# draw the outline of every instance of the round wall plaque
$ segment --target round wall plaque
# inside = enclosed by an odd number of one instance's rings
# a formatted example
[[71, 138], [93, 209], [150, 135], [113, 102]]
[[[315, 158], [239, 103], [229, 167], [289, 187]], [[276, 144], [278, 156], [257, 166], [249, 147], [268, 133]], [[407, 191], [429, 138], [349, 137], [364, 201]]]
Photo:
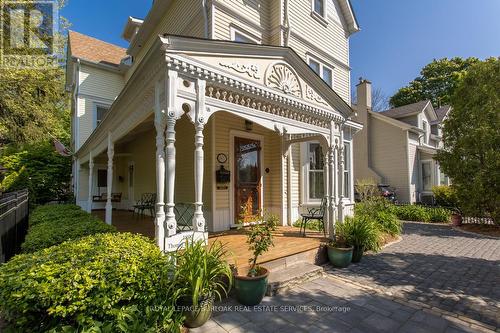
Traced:
[[217, 156], [217, 161], [220, 163], [226, 163], [227, 161], [227, 155], [223, 153], [219, 153]]

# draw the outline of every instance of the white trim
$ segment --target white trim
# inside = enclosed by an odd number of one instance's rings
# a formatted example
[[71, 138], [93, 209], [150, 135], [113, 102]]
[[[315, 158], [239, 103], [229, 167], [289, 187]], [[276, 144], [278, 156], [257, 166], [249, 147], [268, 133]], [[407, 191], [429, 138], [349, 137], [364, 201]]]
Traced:
[[[309, 164], [309, 144], [319, 144], [322, 150], [324, 150], [320, 142], [312, 140], [314, 141], [309, 141], [301, 142], [300, 148], [302, 180], [300, 185], [300, 189], [302, 193], [301, 197], [303, 205], [316, 205], [320, 204], [322, 199], [311, 199], [309, 196], [309, 171], [310, 173]], [[323, 172], [323, 177], [325, 177], [324, 172], [324, 167], [321, 171]], [[322, 151], [324, 157], [325, 152]], [[321, 170], [317, 170], [318, 172]], [[326, 191], [326, 189], [323, 190]], [[326, 195], [326, 193], [323, 194]]]
[[323, 72], [325, 67], [329, 70], [331, 71], [332, 76], [331, 88], [333, 89], [335, 85], [335, 83], [334, 66], [328, 63], [317, 57], [312, 55], [308, 52], [307, 54], [306, 52], [306, 62], [310, 67], [310, 62], [311, 60], [319, 64], [320, 68], [319, 67], [320, 72], [318, 75], [328, 84], [323, 78]]
[[232, 24], [231, 23], [230, 30], [230, 37], [231, 41], [236, 41], [236, 34], [238, 34], [257, 44], [261, 44], [263, 40], [256, 35], [252, 33], [247, 30], [237, 27]]
[[216, 126], [215, 128], [216, 117], [212, 117], [211, 122], [211, 136], [210, 140], [211, 148], [211, 153], [212, 155], [210, 160], [212, 164], [211, 172], [211, 176], [209, 176], [211, 180], [210, 184], [211, 188], [211, 194], [212, 198], [211, 207], [211, 214], [212, 212], [211, 223], [212, 231], [216, 231], [215, 224], [217, 213], [217, 203], [216, 196], [217, 198], [216, 192], [217, 186], [215, 178], [216, 172], [218, 165], [217, 166], [218, 161], [215, 157], [218, 152], [216, 152], [216, 141], [215, 132]]
[[260, 180], [261, 184], [260, 207], [264, 209], [264, 181], [263, 177], [264, 171], [264, 137], [263, 135], [237, 130], [230, 130], [229, 135], [230, 150], [229, 155], [229, 163], [231, 172], [230, 175], [229, 207], [230, 211], [230, 227], [236, 227], [235, 220], [234, 203], [235, 195], [234, 191], [235, 179], [235, 175], [234, 164], [235, 160], [234, 151], [234, 138], [238, 137], [259, 140], [261, 145], [260, 158]]

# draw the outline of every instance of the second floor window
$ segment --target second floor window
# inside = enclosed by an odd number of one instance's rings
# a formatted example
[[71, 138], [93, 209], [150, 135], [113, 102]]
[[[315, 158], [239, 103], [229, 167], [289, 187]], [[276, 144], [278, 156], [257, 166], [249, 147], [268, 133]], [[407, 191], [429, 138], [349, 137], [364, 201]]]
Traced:
[[236, 42], [246, 43], [255, 44], [260, 44], [260, 40], [258, 38], [251, 34], [245, 31], [231, 27], [231, 39]]
[[309, 65], [313, 71], [317, 73], [330, 87], [333, 87], [333, 71], [331, 68], [316, 60], [309, 57], [308, 61]]
[[325, 0], [313, 0], [313, 8], [314, 12], [318, 14], [323, 17], [325, 16]]
[[96, 127], [101, 123], [105, 116], [109, 108], [108, 106], [100, 105], [96, 105]]
[[351, 197], [351, 156], [350, 143], [346, 142], [344, 144], [344, 178], [343, 183], [344, 181], [344, 187], [343, 191], [344, 197], [349, 198]]
[[422, 122], [422, 128], [424, 132], [423, 136], [424, 142], [426, 145], [428, 142], [428, 124], [424, 119]]

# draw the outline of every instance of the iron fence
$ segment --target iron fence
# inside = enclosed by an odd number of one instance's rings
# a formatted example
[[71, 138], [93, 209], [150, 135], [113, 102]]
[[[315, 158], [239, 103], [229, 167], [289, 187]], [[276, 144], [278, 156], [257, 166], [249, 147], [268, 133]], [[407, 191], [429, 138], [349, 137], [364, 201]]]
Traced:
[[29, 199], [28, 190], [22, 190], [17, 192], [5, 193], [0, 196], [0, 264], [7, 261], [16, 254], [20, 252], [20, 247], [25, 238], [28, 229], [29, 209]]

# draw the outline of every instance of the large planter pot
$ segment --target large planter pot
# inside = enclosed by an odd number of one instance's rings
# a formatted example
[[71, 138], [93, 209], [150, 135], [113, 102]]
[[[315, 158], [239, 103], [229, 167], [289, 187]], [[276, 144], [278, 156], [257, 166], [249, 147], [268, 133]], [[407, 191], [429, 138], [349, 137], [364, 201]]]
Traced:
[[451, 216], [451, 222], [453, 226], [460, 226], [462, 223], [462, 216], [460, 214], [454, 213]]
[[358, 263], [361, 261], [364, 251], [364, 247], [355, 246], [353, 249], [352, 259], [352, 263]]
[[263, 267], [259, 267], [258, 276], [252, 277], [240, 275], [235, 275], [234, 279], [236, 295], [238, 302], [244, 305], [249, 306], [253, 306], [259, 304], [262, 300], [266, 292], [268, 284], [268, 279], [269, 271]]
[[331, 264], [332, 264], [336, 267], [342, 268], [346, 267], [351, 263], [352, 259], [353, 251], [353, 247], [344, 248], [334, 247], [329, 245], [327, 248], [328, 257]]
[[199, 299], [198, 306], [194, 306], [192, 300], [192, 296], [181, 296], [177, 302], [178, 307], [185, 317], [184, 324], [187, 327], [192, 328], [196, 328], [201, 326], [207, 322], [211, 317], [214, 300], [213, 296], [206, 296]]

